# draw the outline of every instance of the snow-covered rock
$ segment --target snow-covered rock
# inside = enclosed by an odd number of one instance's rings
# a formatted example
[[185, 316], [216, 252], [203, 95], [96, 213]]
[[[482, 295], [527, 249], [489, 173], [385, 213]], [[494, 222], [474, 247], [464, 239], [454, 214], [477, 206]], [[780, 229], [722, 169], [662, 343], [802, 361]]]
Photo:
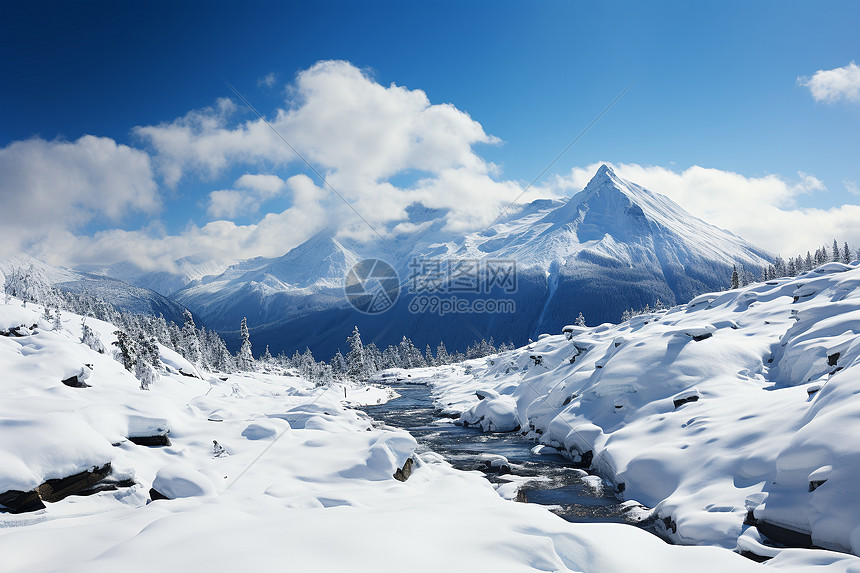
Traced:
[[[786, 528], [808, 536], [816, 546], [860, 554], [860, 498], [856, 494], [860, 464], [860, 328], [860, 268], [833, 263], [805, 275], [697, 297], [689, 303], [618, 325], [571, 336], [554, 336], [488, 360], [420, 371], [414, 376], [434, 386], [438, 402], [463, 412], [463, 419], [476, 422], [494, 418], [486, 411], [493, 401], [476, 401], [473, 388], [505, 389], [503, 413], [510, 427], [518, 425], [541, 443], [562, 448], [574, 461], [587, 462], [628, 499], [640, 501], [673, 526], [667, 533], [680, 543], [713, 543], [732, 549], [752, 544], [745, 521], [750, 510], [761, 524]], [[541, 354], [544, 367], [534, 367], [530, 356]]]

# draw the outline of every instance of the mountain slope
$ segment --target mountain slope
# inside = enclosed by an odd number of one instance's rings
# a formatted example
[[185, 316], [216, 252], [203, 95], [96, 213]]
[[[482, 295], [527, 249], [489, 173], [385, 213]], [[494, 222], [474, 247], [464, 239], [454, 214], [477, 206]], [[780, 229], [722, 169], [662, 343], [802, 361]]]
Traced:
[[38, 280], [63, 291], [77, 293], [84, 292], [104, 300], [118, 309], [138, 314], [163, 315], [166, 320], [182, 324], [185, 307], [152, 290], [134, 286], [114, 278], [86, 273], [65, 268], [53, 266], [26, 255], [18, 255], [0, 262], [0, 284], [5, 284], [7, 276], [18, 270], [32, 274]]
[[[582, 312], [590, 323], [618, 320], [624, 310], [662, 302], [669, 305], [688, 301], [698, 293], [727, 286], [733, 265], [741, 265], [755, 273], [768, 263], [771, 255], [736, 236], [696, 218], [669, 199], [619, 177], [604, 165], [584, 189], [566, 202], [542, 199], [521, 207], [486, 230], [455, 237], [444, 234], [444, 214], [417, 207], [410, 212], [410, 221], [419, 230], [397, 236], [393, 254], [389, 244], [361, 244], [338, 240], [335, 231], [327, 230], [277, 259], [254, 259], [238, 264], [217, 276], [195, 281], [174, 294], [173, 298], [200, 314], [205, 323], [228, 336], [246, 315], [260, 351], [267, 343], [273, 351], [303, 350], [306, 345], [323, 358], [332, 355], [355, 324], [381, 346], [397, 342], [405, 333], [421, 348], [444, 340], [447, 346], [460, 349], [481, 336], [520, 343], [543, 332], [556, 331]], [[516, 313], [415, 314], [408, 311], [416, 293], [408, 293], [413, 273], [410, 262], [435, 257], [456, 261], [499, 260], [516, 261], [518, 285], [515, 293], [493, 292], [490, 298], [511, 300], [516, 306]], [[343, 278], [353, 262], [370, 257], [384, 258], [398, 271], [405, 293], [391, 310], [379, 316], [365, 316], [349, 308], [342, 291]], [[456, 297], [470, 302], [488, 295], [464, 293]]]

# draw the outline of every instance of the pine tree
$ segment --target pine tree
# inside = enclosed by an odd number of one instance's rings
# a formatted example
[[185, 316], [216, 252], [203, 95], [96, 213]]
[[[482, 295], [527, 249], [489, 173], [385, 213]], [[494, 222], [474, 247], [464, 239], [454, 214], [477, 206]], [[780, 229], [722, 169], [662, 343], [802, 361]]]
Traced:
[[844, 245], [842, 253], [842, 262], [845, 264], [850, 264], [851, 262], [851, 252], [850, 250], [847, 242], [845, 242]]
[[184, 324], [181, 330], [180, 339], [181, 354], [188, 360], [194, 364], [199, 364], [201, 360], [200, 340], [198, 334], [193, 318], [192, 314], [186, 309], [183, 313]]
[[142, 361], [155, 368], [160, 367], [160, 355], [155, 337], [148, 337], [142, 330], [138, 332], [136, 342], [138, 350], [138, 361]]
[[53, 319], [53, 330], [58, 331], [62, 330], [61, 315], [61, 310], [57, 306]]
[[427, 344], [425, 350], [425, 361], [428, 366], [434, 366], [438, 365], [432, 353], [432, 350], [429, 344]]
[[586, 323], [585, 318], [582, 312], [579, 312], [575, 322], [576, 326], [585, 327]]
[[833, 262], [839, 262], [841, 257], [840, 251], [837, 240], [835, 239], [833, 240], [832, 251], [832, 257], [831, 257]]
[[237, 357], [237, 366], [242, 371], [255, 371], [255, 362], [253, 357], [249, 331], [247, 325], [246, 317], [243, 317], [240, 326], [240, 334], [242, 342]]
[[134, 367], [136, 359], [136, 349], [133, 341], [125, 331], [121, 330], [113, 332], [117, 339], [113, 344], [117, 349], [115, 358], [121, 363], [126, 370], [131, 371]]
[[347, 368], [346, 365], [346, 361], [339, 348], [336, 353], [332, 358], [330, 362], [331, 369], [334, 376], [340, 376], [346, 373]]
[[446, 365], [451, 363], [451, 359], [444, 344], [441, 340], [436, 351], [436, 361], [437, 365]]
[[101, 354], [106, 354], [106, 349], [98, 336], [86, 323], [86, 319], [82, 318], [82, 329], [81, 342], [93, 350]]
[[152, 384], [156, 382], [160, 379], [160, 376], [153, 366], [141, 357], [138, 357], [134, 366], [134, 375], [139, 380], [141, 390], [149, 390]]
[[733, 269], [731, 277], [731, 289], [737, 289], [740, 287], [738, 271], [736, 266], [733, 266]]
[[358, 327], [356, 326], [346, 341], [350, 349], [346, 357], [347, 371], [347, 375], [355, 380], [366, 380], [367, 370], [365, 356], [365, 352]]

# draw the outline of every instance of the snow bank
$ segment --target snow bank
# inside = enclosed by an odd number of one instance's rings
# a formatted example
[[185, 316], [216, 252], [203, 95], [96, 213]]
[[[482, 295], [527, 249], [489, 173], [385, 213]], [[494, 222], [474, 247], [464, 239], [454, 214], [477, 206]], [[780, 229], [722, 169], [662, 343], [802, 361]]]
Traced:
[[[79, 342], [79, 318], [69, 314], [64, 332], [42, 331], [22, 337], [0, 337], [0, 488], [31, 489], [47, 479], [62, 477], [110, 462], [114, 487], [86, 497], [71, 495], [34, 512], [15, 515], [0, 512], [0, 550], [3, 571], [157, 571], [161, 570], [432, 571], [448, 570], [625, 572], [630, 571], [761, 571], [761, 566], [723, 549], [674, 547], [641, 530], [621, 524], [586, 525], [568, 523], [541, 507], [504, 500], [479, 472], [459, 472], [433, 454], [417, 455], [415, 440], [405, 432], [375, 428], [363, 413], [345, 407], [345, 402], [384, 399], [390, 393], [348, 385], [321, 388], [299, 378], [258, 373], [195, 377], [191, 368], [166, 352], [161, 355], [170, 365], [148, 392], [112, 358], [95, 352]], [[526, 404], [511, 379], [482, 401], [494, 426], [519, 417]], [[560, 336], [541, 343], [566, 349], [558, 357], [547, 351], [546, 368], [526, 368], [527, 357], [499, 365], [513, 376], [533, 376], [560, 367], [571, 347]], [[461, 373], [447, 378], [456, 405], [478, 402], [474, 392], [463, 389], [472, 377]], [[60, 381], [65, 371], [91, 363], [90, 388], [71, 388]], [[169, 431], [170, 445], [141, 445], [127, 439], [134, 434], [158, 435]], [[0, 306], [0, 321], [19, 321], [20, 302]], [[113, 325], [87, 322], [109, 344]], [[600, 434], [582, 426], [577, 439], [589, 440]], [[835, 463], [821, 490], [838, 478], [839, 464]], [[502, 470], [506, 460], [496, 456], [487, 462]], [[586, 354], [601, 354], [599, 344]]]
[[[574, 460], [588, 460], [623, 496], [654, 508], [669, 536], [679, 543], [709, 543], [737, 550], [741, 537], [756, 529], [745, 523], [749, 509], [762, 524], [787, 528], [806, 535], [816, 546], [860, 554], [860, 498], [857, 494], [860, 459], [860, 345], [860, 269], [834, 262], [801, 276], [698, 297], [686, 305], [634, 318], [626, 323], [546, 338], [525, 348], [459, 365], [414, 371], [413, 379], [434, 385], [438, 405], [488, 429], [495, 400], [478, 400], [474, 390], [494, 390], [502, 397], [498, 415], [521, 426], [523, 433], [543, 444], [558, 447]], [[843, 564], [858, 562], [829, 554]], [[784, 565], [795, 558], [782, 557], [776, 562]]]

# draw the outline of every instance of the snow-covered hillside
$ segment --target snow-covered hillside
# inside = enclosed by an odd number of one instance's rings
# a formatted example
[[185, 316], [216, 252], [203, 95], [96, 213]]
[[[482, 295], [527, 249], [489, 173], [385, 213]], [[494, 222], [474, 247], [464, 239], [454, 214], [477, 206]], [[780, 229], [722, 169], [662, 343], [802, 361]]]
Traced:
[[120, 310], [136, 314], [163, 315], [165, 319], [181, 324], [184, 307], [153, 290], [130, 285], [116, 278], [88, 273], [51, 265], [27, 255], [19, 254], [0, 261], [0, 286], [5, 284], [7, 278], [15, 273], [22, 273], [31, 275], [35, 282], [40, 282], [66, 292], [77, 293], [84, 293], [100, 298]]
[[[330, 571], [440, 571], [450, 569], [505, 571], [759, 571], [761, 566], [723, 549], [674, 547], [639, 529], [619, 524], [572, 525], [541, 507], [504, 500], [478, 472], [459, 472], [433, 454], [416, 455], [414, 439], [403, 431], [374, 427], [365, 415], [346, 406], [388, 400], [388, 390], [366, 386], [317, 387], [296, 377], [255, 373], [226, 376], [203, 373], [162, 346], [159, 377], [147, 391], [111, 357], [80, 343], [81, 317], [65, 312], [58, 329], [43, 320], [43, 308], [14, 299], [0, 306], [0, 499], [7, 510], [0, 512], [0, 554], [3, 571], [245, 571], [249, 570]], [[115, 326], [88, 318], [88, 324], [109, 348]]]
[[[411, 372], [413, 378], [434, 385], [440, 408], [461, 413], [462, 422], [497, 431], [520, 429], [531, 438], [552, 446], [604, 476], [622, 497], [652, 508], [670, 536], [680, 543], [710, 543], [769, 557], [780, 552], [761, 544], [763, 534], [776, 540], [860, 554], [860, 440], [860, 268], [832, 262], [800, 276], [697, 297], [688, 304], [638, 317], [622, 324], [587, 328], [569, 327], [569, 334], [544, 337], [526, 348], [453, 366]], [[476, 389], [487, 397], [479, 402]]]
[[[312, 349], [317, 356], [330, 358], [354, 325], [375, 338], [381, 347], [397, 343], [405, 333], [421, 348], [444, 341], [450, 349], [461, 349], [481, 336], [521, 344], [541, 331], [556, 330], [583, 312], [590, 322], [617, 321], [625, 310], [653, 305], [658, 299], [669, 305], [690, 300], [695, 294], [727, 286], [733, 265], [741, 265], [757, 275], [771, 255], [736, 236], [696, 218], [666, 197], [620, 178], [608, 167], [603, 165], [585, 189], [568, 200], [539, 200], [513, 209], [489, 229], [458, 236], [445, 231], [445, 213], [415, 207], [409, 211], [408, 231], [391, 231], [392, 240], [363, 243], [337, 238], [337, 230], [325, 230], [285, 255], [274, 259], [257, 258], [234, 265], [219, 275], [195, 281], [171, 296], [200, 316], [207, 325], [229, 338], [243, 317], [247, 317], [254, 338], [276, 352]], [[493, 297], [513, 300], [516, 306], [516, 314], [414, 315], [408, 311], [412, 298], [407, 292], [415, 279], [414, 262], [436, 259], [448, 261], [515, 260], [518, 280], [516, 292], [492, 293]], [[381, 316], [365, 316], [352, 310], [343, 294], [343, 279], [353, 263], [365, 258], [381, 258], [391, 263], [401, 277], [403, 294], [398, 304]], [[460, 299], [475, 298], [474, 294], [457, 292]], [[389, 330], [391, 323], [403, 326]]]

